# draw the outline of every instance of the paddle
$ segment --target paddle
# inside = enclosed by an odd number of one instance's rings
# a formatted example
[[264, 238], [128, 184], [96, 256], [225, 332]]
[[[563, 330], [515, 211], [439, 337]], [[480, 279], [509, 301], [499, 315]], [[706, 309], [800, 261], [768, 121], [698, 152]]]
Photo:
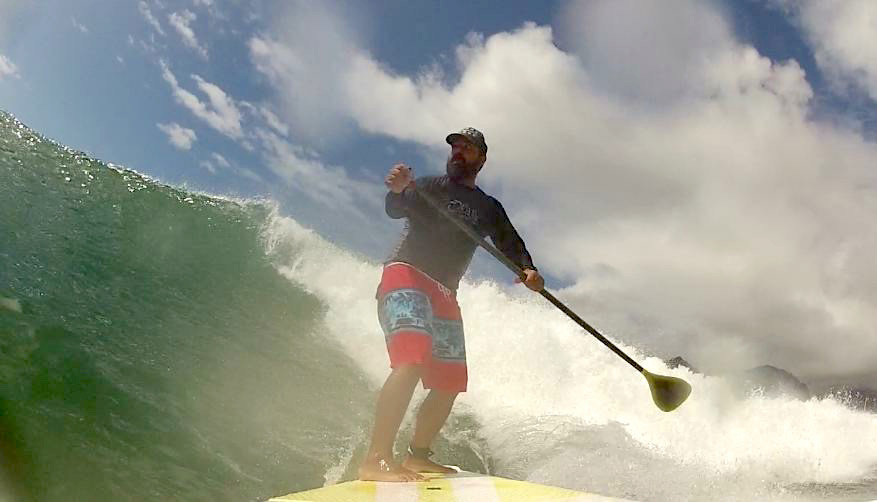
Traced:
[[[547, 291], [544, 287], [539, 293], [583, 328], [632, 366], [645, 377], [649, 385], [653, 401], [660, 410], [667, 412], [672, 411], [682, 404], [690, 394], [691, 386], [681, 378], [654, 374], [646, 370], [640, 365]], [[424, 199], [430, 206], [455, 224], [479, 245], [495, 257], [520, 278], [525, 280], [526, 276], [520, 267], [513, 262], [494, 246], [489, 243], [465, 223], [450, 214], [430, 195], [415, 186], [416, 193]]]

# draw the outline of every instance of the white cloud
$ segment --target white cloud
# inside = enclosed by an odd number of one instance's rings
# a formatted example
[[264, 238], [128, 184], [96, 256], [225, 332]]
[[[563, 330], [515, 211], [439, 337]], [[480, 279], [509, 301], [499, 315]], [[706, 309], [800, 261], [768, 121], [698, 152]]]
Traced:
[[139, 40], [139, 44], [145, 53], [156, 55], [161, 51], [167, 51], [167, 45], [162, 43], [157, 40], [154, 32], [150, 32], [149, 35], [148, 40]]
[[162, 124], [157, 122], [156, 126], [167, 135], [169, 140], [172, 145], [181, 150], [190, 150], [192, 145], [197, 139], [196, 133], [191, 129], [186, 128], [176, 123]]
[[133, 36], [134, 35], [128, 34], [127, 41], [128, 39], [128, 44], [132, 47], [135, 43]]
[[265, 181], [257, 174], [251, 170], [240, 166], [235, 166], [223, 156], [217, 152], [212, 152], [209, 158], [199, 162], [200, 166], [204, 168], [214, 175], [218, 173], [220, 169], [225, 170], [233, 174], [265, 185]]
[[[292, 2], [285, 5], [286, 11], [272, 18], [273, 31], [249, 39], [250, 54], [254, 65], [279, 91], [277, 112], [295, 136], [312, 143], [323, 143], [339, 136], [349, 121], [343, 77], [358, 51], [352, 28], [346, 24], [343, 17], [332, 11], [332, 6], [325, 2], [315, 3]], [[289, 86], [294, 86], [295, 92], [288, 92]]]
[[[217, 3], [213, 0], [194, 0], [193, 5], [197, 8], [203, 9], [207, 14], [207, 18], [211, 21], [210, 28], [221, 34], [225, 33], [226, 28], [220, 24], [230, 20], [228, 15], [222, 11]], [[240, 31], [236, 28], [232, 27], [230, 30], [233, 35], [240, 35]]]
[[[253, 104], [242, 100], [238, 105], [248, 112], [247, 117], [254, 122], [248, 128], [251, 132], [239, 143], [250, 152], [257, 151], [268, 168], [283, 181], [284, 188], [290, 188], [300, 193], [303, 199], [317, 204], [320, 209], [331, 208], [333, 215], [347, 223], [352, 219], [365, 220], [368, 214], [380, 213], [383, 199], [383, 186], [372, 181], [363, 181], [351, 175], [342, 167], [324, 163], [316, 152], [289, 140], [289, 130], [287, 124], [272, 111], [267, 104]], [[215, 157], [201, 164], [214, 170], [222, 165], [222, 160]], [[237, 173], [260, 182], [265, 182], [254, 173]]]
[[271, 128], [282, 135], [286, 137], [289, 133], [288, 126], [269, 109], [264, 106], [259, 106], [259, 112], [262, 117]]
[[877, 3], [870, 0], [825, 1], [819, 0], [775, 1], [774, 3], [780, 4], [795, 15], [812, 47], [815, 59], [820, 68], [837, 82], [853, 85], [866, 92], [871, 99], [877, 102]]
[[209, 172], [214, 175], [218, 172], [216, 168], [211, 161], [207, 160], [203, 160], [200, 162], [200, 166], [204, 167]]
[[224, 168], [228, 168], [232, 166], [227, 159], [220, 154], [213, 152], [211, 155], [211, 157], [216, 164]]
[[89, 29], [85, 26], [77, 21], [75, 17], [71, 17], [71, 21], [74, 27], [83, 33], [89, 33]]
[[250, 169], [243, 167], [238, 167], [235, 171], [235, 173], [242, 177], [264, 185], [266, 183], [264, 179], [254, 171]]
[[363, 207], [375, 208], [383, 203], [383, 187], [377, 184], [358, 180], [351, 177], [342, 167], [327, 165], [319, 160], [315, 153], [282, 138], [273, 132], [259, 128], [255, 134], [263, 149], [262, 153], [267, 162], [267, 166], [291, 187], [299, 191], [306, 197], [319, 204], [358, 219], [365, 218]]
[[180, 12], [175, 12], [169, 15], [169, 22], [181, 37], [186, 46], [194, 50], [202, 57], [206, 59], [208, 55], [206, 48], [200, 44], [190, 24], [197, 19], [197, 15], [187, 9]]
[[144, 52], [155, 54], [157, 51], [156, 47], [152, 44], [143, 40], [140, 40], [139, 43]]
[[20, 78], [18, 67], [9, 59], [4, 55], [0, 53], [0, 80], [9, 77]]
[[204, 80], [199, 75], [191, 75], [201, 92], [207, 96], [209, 102], [203, 102], [196, 96], [180, 86], [175, 76], [171, 71], [166, 62], [161, 61], [162, 73], [164, 79], [171, 87], [176, 101], [188, 109], [196, 116], [221, 133], [233, 139], [241, 139], [243, 135], [241, 124], [241, 114], [234, 101], [218, 86]]
[[152, 12], [147, 3], [143, 0], [138, 3], [138, 9], [140, 13], [144, 18], [149, 25], [154, 28], [156, 32], [163, 36], [165, 35], [160, 23], [155, 17]]
[[289, 129], [286, 123], [275, 114], [269, 107], [270, 105], [261, 104], [257, 106], [245, 101], [240, 103], [241, 107], [249, 111], [254, 118], [262, 121], [275, 132], [283, 136], [289, 136]]
[[[565, 15], [591, 30], [564, 32], [572, 52], [561, 51], [550, 28], [531, 25], [485, 38], [472, 35], [457, 51], [460, 78], [452, 83], [431, 69], [414, 76], [393, 74], [349, 40], [334, 41], [343, 65], [328, 70], [295, 38], [263, 36], [250, 40], [251, 55], [258, 68], [275, 85], [293, 131], [325, 113], [336, 122], [352, 120], [363, 130], [417, 143], [436, 151], [436, 166], [417, 166], [421, 175], [443, 163], [446, 133], [470, 124], [485, 130], [491, 153], [480, 182], [501, 197], [541, 268], [573, 284], [558, 294], [599, 328], [664, 356], [682, 354], [703, 368], [722, 369], [774, 363], [806, 378], [870, 373], [877, 364], [877, 344], [872, 327], [877, 320], [877, 270], [871, 262], [877, 246], [868, 218], [877, 211], [877, 176], [872, 168], [877, 146], [851, 131], [809, 119], [812, 91], [796, 61], [772, 62], [734, 38], [724, 13], [709, 2], [673, 1], [672, 16], [661, 13], [664, 3], [605, 0], [573, 3]], [[275, 137], [273, 150], [290, 182], [311, 187], [320, 199], [350, 202], [327, 178], [308, 156]], [[320, 29], [333, 24], [324, 20], [311, 32], [305, 25], [294, 37], [320, 36]], [[330, 74], [334, 83], [318, 89], [309, 78], [314, 72], [319, 83]]]
[[[685, 0], [644, 1], [638, 0], [619, 0], [615, 2], [572, 2], [567, 4], [566, 10], [560, 18], [559, 35], [575, 52], [582, 62], [595, 89], [622, 96], [629, 101], [650, 106], [665, 106], [705, 87], [704, 68], [711, 54], [729, 43], [730, 29], [711, 0], [696, 2]], [[680, 18], [680, 12], [692, 19], [698, 22], [690, 22]]]
[[123, 66], [125, 62], [123, 57], [122, 57], [118, 55], [116, 57], [117, 63], [118, 61], [120, 65], [121, 63]]

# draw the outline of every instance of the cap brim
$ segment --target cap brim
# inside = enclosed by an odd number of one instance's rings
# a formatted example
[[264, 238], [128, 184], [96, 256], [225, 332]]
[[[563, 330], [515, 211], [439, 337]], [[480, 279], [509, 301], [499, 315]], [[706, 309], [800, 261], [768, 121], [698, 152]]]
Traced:
[[460, 138], [466, 141], [467, 142], [472, 143], [471, 139], [464, 135], [457, 133], [451, 133], [446, 137], [446, 141], [448, 144], [452, 144], [456, 140], [454, 139]]

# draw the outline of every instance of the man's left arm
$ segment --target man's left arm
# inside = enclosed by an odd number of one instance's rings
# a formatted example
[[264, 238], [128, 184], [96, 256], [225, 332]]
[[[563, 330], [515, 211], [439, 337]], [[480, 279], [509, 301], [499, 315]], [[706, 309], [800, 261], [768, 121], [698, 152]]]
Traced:
[[544, 288], [544, 281], [535, 266], [523, 240], [519, 235], [509, 219], [507, 214], [499, 201], [495, 201], [497, 210], [496, 218], [491, 238], [498, 249], [521, 268], [526, 275], [525, 279], [516, 278], [515, 282], [522, 282], [530, 289], [538, 292]]

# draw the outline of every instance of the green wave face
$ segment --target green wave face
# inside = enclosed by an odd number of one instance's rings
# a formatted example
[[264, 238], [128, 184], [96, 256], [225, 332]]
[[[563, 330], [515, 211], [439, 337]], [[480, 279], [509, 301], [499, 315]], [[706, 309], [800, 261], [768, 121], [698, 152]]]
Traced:
[[[247, 500], [322, 484], [327, 464], [338, 461], [320, 452], [344, 450], [372, 400], [366, 385], [346, 357], [331, 347], [315, 343], [323, 308], [317, 300], [275, 273], [262, 241], [262, 229], [272, 213], [269, 205], [229, 201], [168, 187], [131, 171], [115, 168], [39, 136], [9, 115], [0, 112], [0, 413], [0, 446], [6, 490], [25, 500]], [[356, 412], [339, 413], [334, 402], [353, 403]]]

